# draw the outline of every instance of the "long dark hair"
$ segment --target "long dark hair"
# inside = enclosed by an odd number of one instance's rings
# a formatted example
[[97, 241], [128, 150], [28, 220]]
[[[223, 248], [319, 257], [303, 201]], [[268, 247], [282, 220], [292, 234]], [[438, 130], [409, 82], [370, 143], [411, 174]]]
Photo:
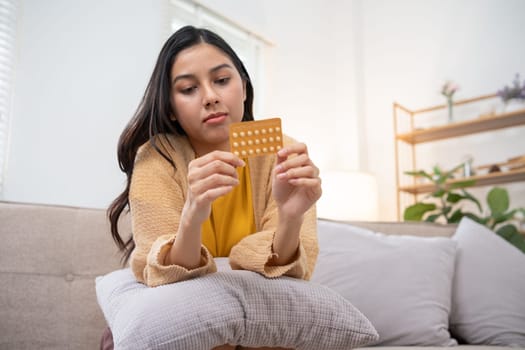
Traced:
[[174, 162], [156, 145], [155, 136], [159, 134], [174, 134], [185, 135], [184, 131], [178, 123], [170, 118], [175, 114], [170, 101], [171, 88], [170, 75], [171, 69], [178, 54], [183, 50], [203, 42], [215, 46], [229, 56], [241, 77], [246, 83], [246, 98], [244, 102], [244, 108], [243, 121], [253, 120], [253, 113], [252, 109], [254, 96], [253, 89], [248, 73], [241, 60], [230, 46], [218, 35], [206, 29], [189, 26], [185, 26], [174, 33], [166, 42], [160, 52], [152, 74], [142, 99], [133, 117], [123, 131], [119, 139], [117, 151], [120, 169], [127, 175], [127, 181], [125, 189], [109, 206], [107, 213], [111, 226], [111, 235], [117, 246], [123, 253], [123, 264], [127, 262], [135, 246], [132, 235], [125, 241], [120, 234], [118, 226], [119, 218], [125, 209], [129, 210], [129, 202], [128, 198], [135, 157], [140, 146], [149, 141], [156, 150], [175, 168]]

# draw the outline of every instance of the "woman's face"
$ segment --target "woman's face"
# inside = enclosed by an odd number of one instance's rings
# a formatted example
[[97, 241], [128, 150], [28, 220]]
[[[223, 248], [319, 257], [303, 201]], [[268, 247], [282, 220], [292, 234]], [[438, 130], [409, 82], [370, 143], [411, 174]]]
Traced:
[[225, 151], [229, 150], [229, 124], [241, 121], [244, 114], [245, 84], [229, 56], [215, 46], [205, 43], [201, 43], [181, 51], [176, 58], [171, 70], [171, 102], [175, 112], [174, 116], [186, 133], [197, 155], [200, 156], [217, 149]]

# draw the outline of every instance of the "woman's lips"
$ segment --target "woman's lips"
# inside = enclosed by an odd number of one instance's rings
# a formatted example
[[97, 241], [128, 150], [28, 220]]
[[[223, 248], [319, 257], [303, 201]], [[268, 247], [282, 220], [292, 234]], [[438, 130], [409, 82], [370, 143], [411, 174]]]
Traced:
[[209, 124], [214, 124], [221, 123], [226, 119], [227, 115], [226, 113], [216, 113], [218, 114], [213, 114], [208, 116], [204, 121], [204, 123]]

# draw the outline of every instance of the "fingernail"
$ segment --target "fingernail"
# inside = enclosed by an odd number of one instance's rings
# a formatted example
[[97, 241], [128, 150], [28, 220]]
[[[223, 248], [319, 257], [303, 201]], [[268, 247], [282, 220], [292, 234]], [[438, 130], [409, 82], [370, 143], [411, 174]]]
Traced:
[[284, 148], [282, 149], [280, 149], [277, 153], [280, 157], [281, 155], [281, 157], [286, 155], [286, 152]]

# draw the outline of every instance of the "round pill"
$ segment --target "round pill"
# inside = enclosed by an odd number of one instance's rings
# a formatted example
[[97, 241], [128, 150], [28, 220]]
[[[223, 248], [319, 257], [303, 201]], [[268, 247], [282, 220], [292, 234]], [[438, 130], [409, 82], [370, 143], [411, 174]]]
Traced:
[[244, 141], [242, 141], [240, 142], [241, 146], [245, 146], [246, 144], [246, 142]]
[[264, 129], [261, 129], [261, 133], [264, 134], [266, 134], [267, 130], [266, 132], [266, 129], [262, 128]]
[[258, 154], [262, 152], [261, 151], [258, 147], [255, 152]]
[[277, 133], [278, 132], [280, 131], [280, 127], [276, 127], [275, 129]]
[[238, 142], [233, 142], [233, 146], [236, 147], [238, 147], [239, 146]]
[[253, 145], [253, 141], [252, 140], [249, 140], [247, 141], [248, 145], [251, 145], [249, 146]]
[[246, 136], [245, 135], [244, 131], [242, 131], [238, 134], [242, 137]]
[[238, 138], [238, 133], [234, 132], [232, 133], [232, 137], [236, 138], [237, 136]]
[[273, 133], [273, 128], [270, 127], [268, 130], [269, 133]]
[[241, 153], [242, 156], [246, 156], [246, 151], [244, 150], [242, 150]]
[[254, 130], [254, 134], [257, 135], [259, 135], [259, 130]]
[[248, 152], [251, 156], [254, 152], [253, 149], [249, 149]]
[[239, 156], [239, 152], [237, 151], [232, 152], [237, 156]]
[[274, 147], [272, 146], [271, 145], [269, 149], [271, 149], [269, 150], [273, 152], [274, 151]]
[[269, 142], [273, 142], [274, 140], [274, 138], [273, 137], [269, 137], [269, 140], [268, 138]]
[[254, 141], [256, 145], [260, 144], [260, 140], [258, 139], [257, 139]]
[[252, 136], [252, 131], [250, 130], [247, 131], [247, 136]]
[[281, 140], [280, 136], [276, 136], [276, 141], [280, 141]]
[[267, 152], [269, 150], [265, 147], [263, 147], [263, 152]]

